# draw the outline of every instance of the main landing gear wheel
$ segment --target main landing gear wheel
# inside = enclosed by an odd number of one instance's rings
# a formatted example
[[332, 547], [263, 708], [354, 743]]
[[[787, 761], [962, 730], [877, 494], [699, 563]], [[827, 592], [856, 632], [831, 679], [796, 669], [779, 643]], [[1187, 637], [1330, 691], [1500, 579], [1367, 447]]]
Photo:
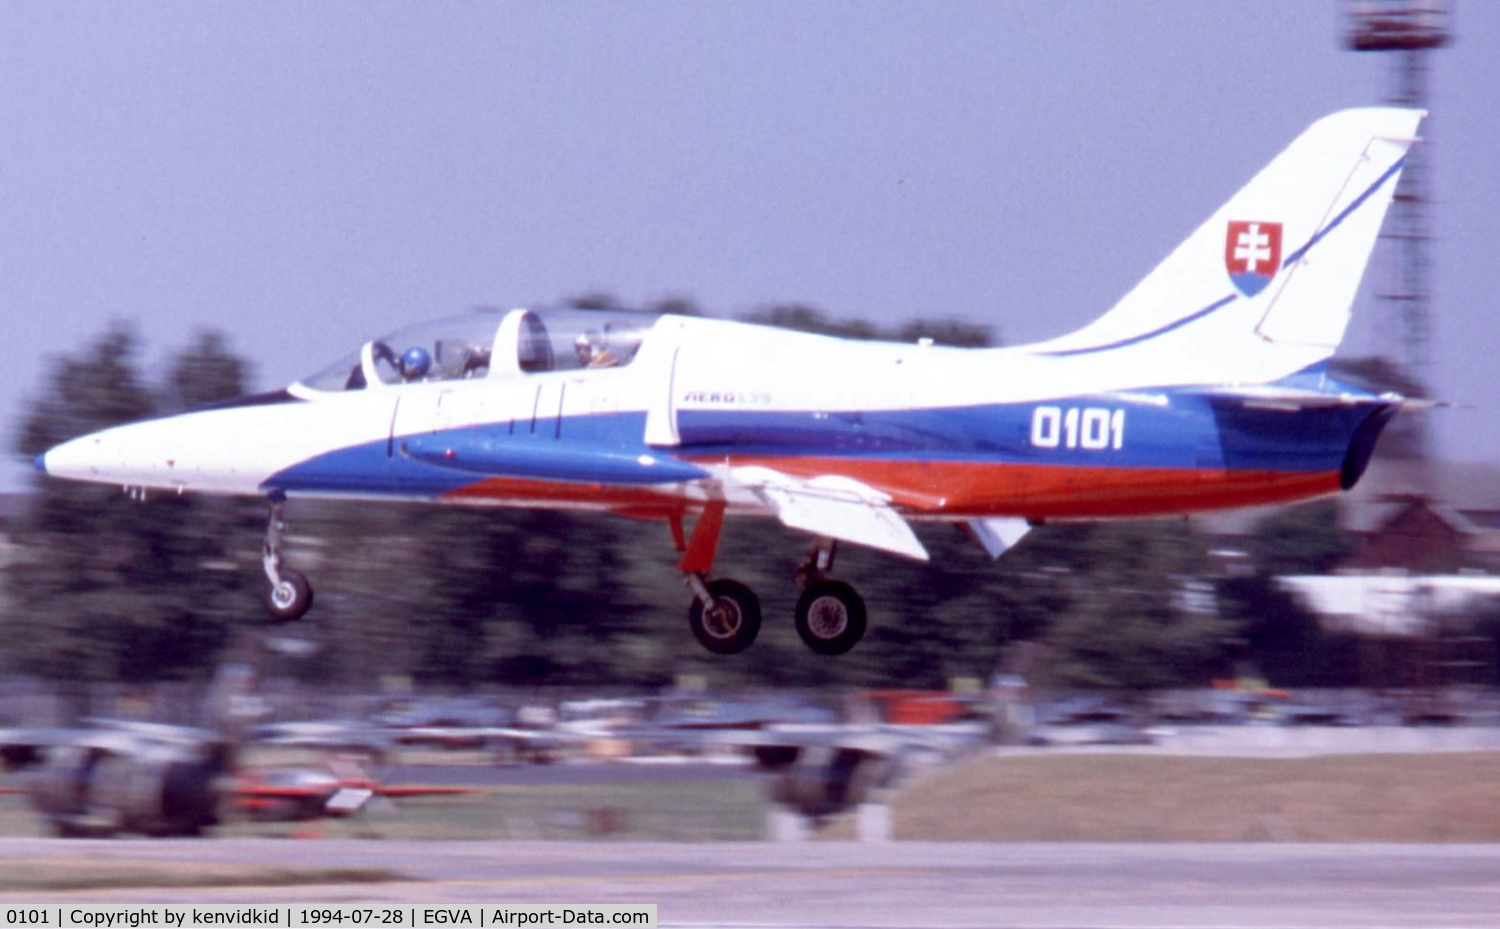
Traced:
[[279, 580], [269, 584], [264, 599], [264, 604], [272, 620], [277, 623], [287, 623], [301, 618], [311, 607], [313, 600], [313, 592], [307, 579], [300, 572], [282, 567], [279, 571]]
[[700, 599], [695, 598], [689, 609], [689, 623], [694, 636], [704, 648], [714, 653], [724, 655], [736, 654], [751, 646], [758, 634], [761, 623], [760, 605], [754, 593], [743, 584], [732, 580], [721, 579], [707, 582], [703, 585], [712, 600], [712, 605], [706, 608]]
[[866, 630], [867, 611], [863, 600], [849, 584], [839, 581], [819, 580], [809, 584], [798, 601], [795, 616], [796, 630], [806, 645], [815, 652], [825, 655], [838, 655], [846, 653], [860, 641]]

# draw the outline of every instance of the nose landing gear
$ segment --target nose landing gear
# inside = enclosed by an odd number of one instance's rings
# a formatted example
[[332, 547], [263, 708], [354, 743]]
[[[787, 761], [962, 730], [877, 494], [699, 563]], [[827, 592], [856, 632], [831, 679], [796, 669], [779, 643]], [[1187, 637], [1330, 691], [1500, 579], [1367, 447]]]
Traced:
[[281, 558], [283, 537], [287, 527], [282, 517], [284, 497], [272, 497], [263, 556], [263, 566], [269, 585], [263, 597], [263, 602], [273, 622], [284, 623], [300, 619], [313, 604], [313, 591], [305, 576], [293, 569], [282, 567]]

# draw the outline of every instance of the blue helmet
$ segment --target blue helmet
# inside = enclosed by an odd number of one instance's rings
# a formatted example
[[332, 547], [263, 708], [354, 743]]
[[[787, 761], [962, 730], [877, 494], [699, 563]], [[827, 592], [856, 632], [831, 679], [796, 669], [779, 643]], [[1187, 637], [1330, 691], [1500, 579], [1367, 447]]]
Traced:
[[406, 350], [401, 357], [401, 370], [403, 377], [410, 381], [426, 376], [431, 367], [431, 356], [427, 350], [419, 346], [415, 346]]

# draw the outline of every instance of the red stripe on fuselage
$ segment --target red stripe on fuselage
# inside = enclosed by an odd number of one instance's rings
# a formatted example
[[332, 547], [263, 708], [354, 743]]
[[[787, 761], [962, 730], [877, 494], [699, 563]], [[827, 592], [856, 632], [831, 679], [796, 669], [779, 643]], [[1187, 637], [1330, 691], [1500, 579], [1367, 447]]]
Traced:
[[638, 515], [658, 515], [662, 518], [684, 509], [684, 500], [654, 487], [540, 480], [524, 478], [491, 477], [442, 494], [441, 499], [463, 503], [511, 504], [561, 508], [604, 509]]
[[896, 504], [917, 513], [945, 516], [1019, 515], [1034, 519], [1099, 518], [1174, 515], [1206, 510], [1278, 503], [1326, 495], [1339, 489], [1339, 472], [1288, 472], [1253, 470], [1092, 467], [981, 462], [903, 461], [829, 457], [765, 457], [733, 460], [734, 466], [757, 465], [805, 479], [832, 474], [847, 476], [890, 494]]
[[[1260, 470], [1121, 468], [981, 462], [901, 461], [856, 458], [761, 456], [729, 459], [732, 466], [758, 465], [806, 480], [827, 475], [843, 475], [888, 493], [897, 505], [915, 514], [957, 518], [1000, 515], [1021, 516], [1036, 520], [1142, 517], [1185, 514], [1199, 511], [1288, 502], [1326, 495], [1339, 490], [1339, 472], [1287, 472]], [[661, 488], [492, 477], [444, 494], [443, 499], [464, 503], [491, 503], [607, 510], [661, 519], [700, 506]], [[723, 464], [724, 457], [696, 461], [705, 465]]]

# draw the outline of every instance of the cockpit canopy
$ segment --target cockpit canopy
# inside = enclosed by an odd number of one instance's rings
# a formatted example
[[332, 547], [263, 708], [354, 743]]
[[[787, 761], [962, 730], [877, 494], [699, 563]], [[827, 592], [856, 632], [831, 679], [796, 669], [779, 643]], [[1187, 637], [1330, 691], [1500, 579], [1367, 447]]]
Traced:
[[315, 391], [331, 392], [400, 386], [411, 383], [487, 378], [498, 379], [550, 372], [626, 366], [633, 361], [645, 334], [658, 319], [655, 314], [564, 309], [481, 310], [411, 326], [370, 342], [298, 384]]

